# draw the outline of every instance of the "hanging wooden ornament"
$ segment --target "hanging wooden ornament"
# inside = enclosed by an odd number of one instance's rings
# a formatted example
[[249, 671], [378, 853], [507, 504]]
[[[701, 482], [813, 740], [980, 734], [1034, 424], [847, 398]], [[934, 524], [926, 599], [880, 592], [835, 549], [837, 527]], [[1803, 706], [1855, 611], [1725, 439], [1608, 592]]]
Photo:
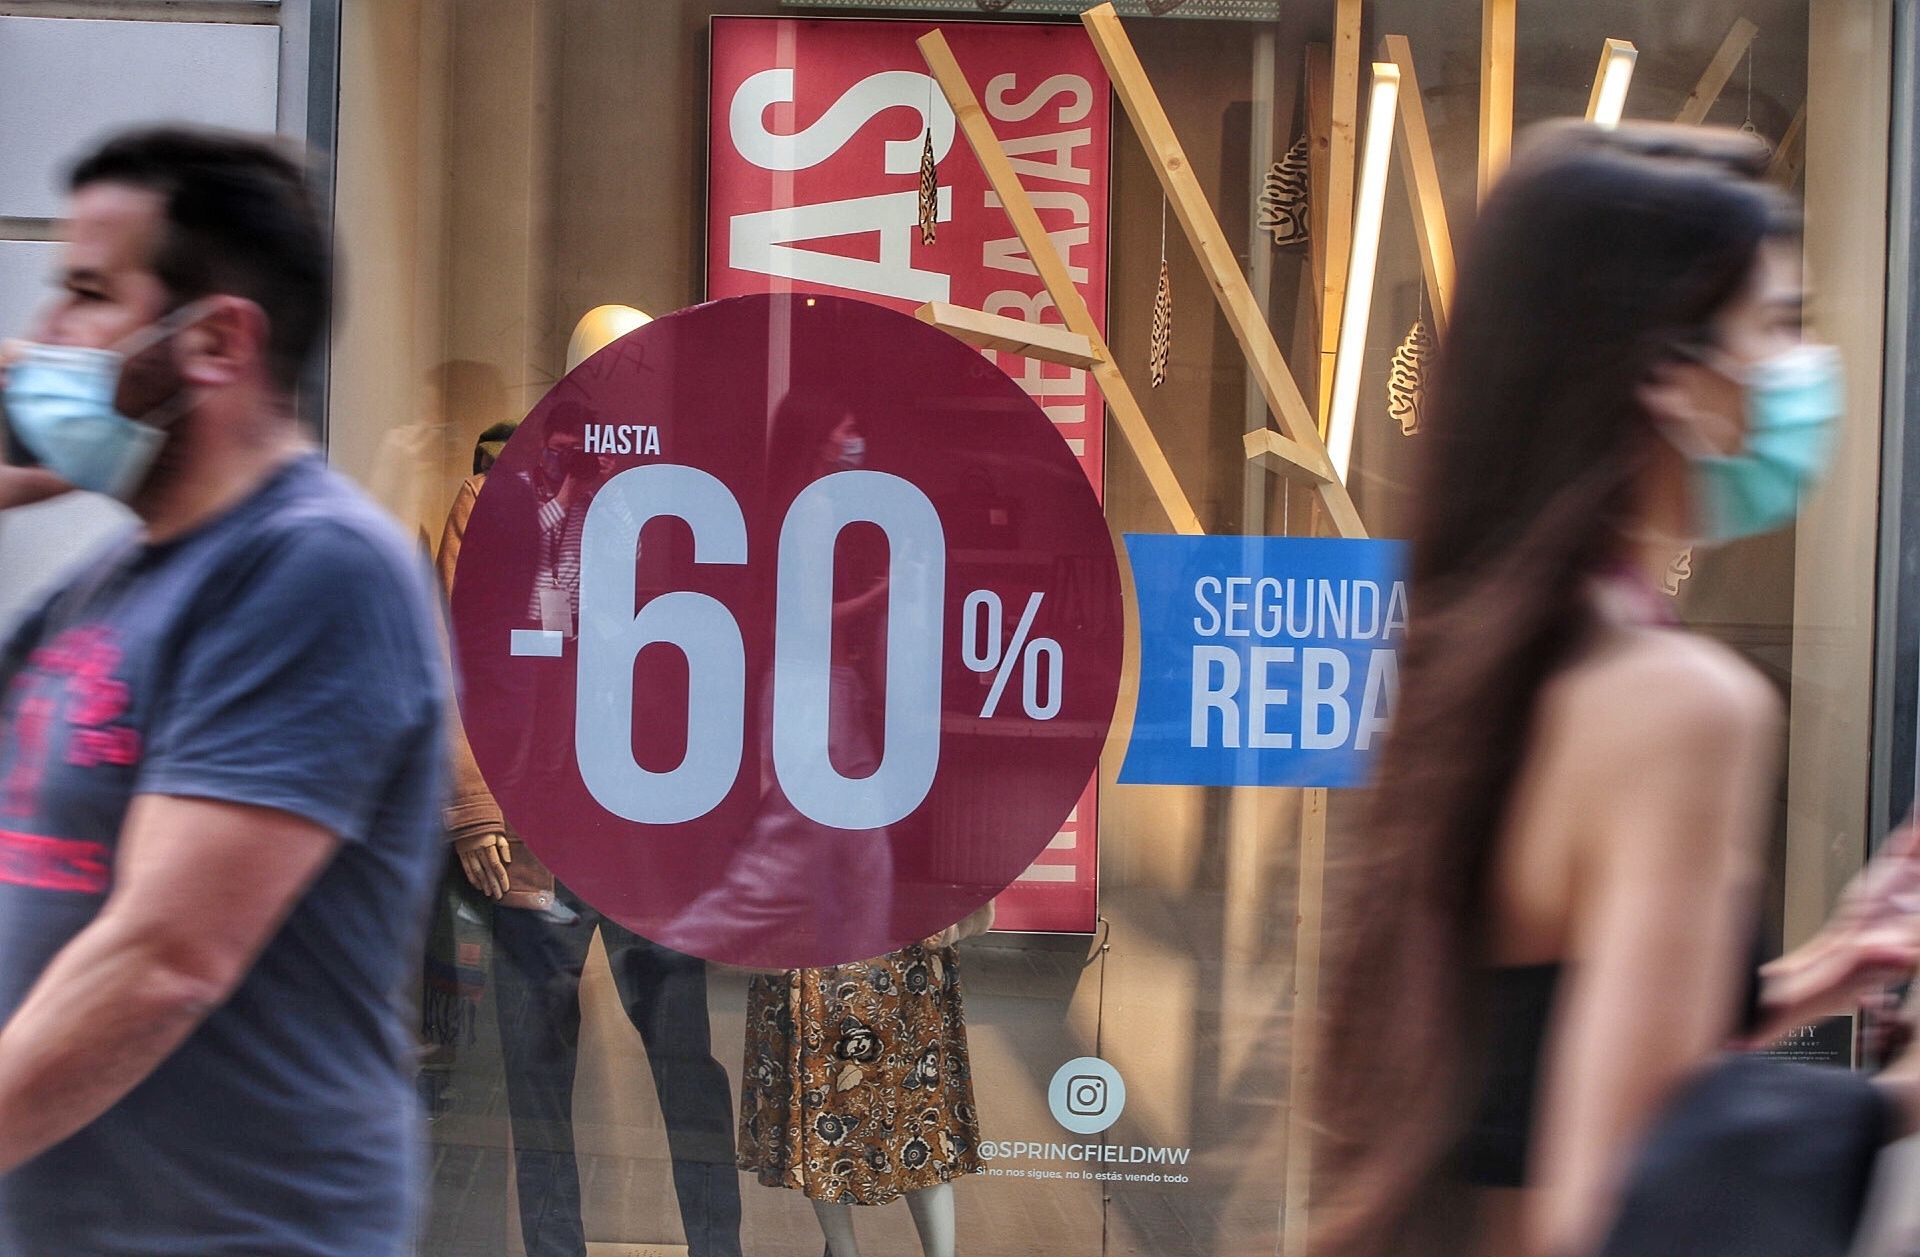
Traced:
[[1670, 596], [1678, 597], [1682, 585], [1692, 574], [1693, 548], [1687, 548], [1673, 557], [1663, 575], [1662, 581], [1664, 592]]
[[932, 131], [930, 126], [926, 134], [920, 168], [920, 180], [918, 200], [918, 220], [923, 244], [930, 245], [935, 242], [938, 207], [938, 174], [934, 155]]
[[1388, 414], [1398, 422], [1404, 435], [1416, 435], [1420, 429], [1428, 367], [1436, 345], [1423, 310], [1393, 355], [1388, 382]]
[[1294, 142], [1282, 159], [1274, 164], [1265, 177], [1259, 199], [1259, 226], [1271, 233], [1276, 247], [1296, 247], [1306, 244], [1310, 238], [1309, 221], [1309, 172], [1308, 139], [1303, 135]]
[[1165, 247], [1167, 206], [1163, 198], [1160, 262], [1150, 328], [1149, 363], [1150, 388], [1158, 388], [1165, 381], [1170, 354], [1172, 307], [1170, 276]]

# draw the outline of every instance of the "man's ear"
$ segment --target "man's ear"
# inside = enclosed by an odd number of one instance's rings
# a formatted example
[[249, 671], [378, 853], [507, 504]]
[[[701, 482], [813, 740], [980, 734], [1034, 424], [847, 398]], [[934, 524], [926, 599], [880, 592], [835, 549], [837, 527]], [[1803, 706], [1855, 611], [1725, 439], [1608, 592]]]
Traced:
[[256, 372], [265, 374], [268, 355], [269, 324], [266, 313], [256, 302], [230, 294], [205, 298], [205, 309], [177, 334], [176, 361], [181, 375], [190, 386], [213, 388], [229, 385]]

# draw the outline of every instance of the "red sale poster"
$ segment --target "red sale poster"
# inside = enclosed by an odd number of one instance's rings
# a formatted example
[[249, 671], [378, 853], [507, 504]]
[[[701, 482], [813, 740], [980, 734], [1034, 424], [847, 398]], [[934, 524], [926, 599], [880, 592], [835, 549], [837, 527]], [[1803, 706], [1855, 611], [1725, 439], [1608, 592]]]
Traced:
[[[914, 43], [936, 25], [908, 20], [714, 18], [711, 49], [707, 287], [709, 300], [771, 291], [854, 296], [909, 313], [930, 301], [948, 302], [1023, 321], [1062, 322]], [[1098, 55], [1079, 25], [946, 22], [939, 25], [1103, 332], [1107, 296], [1110, 89]], [[1091, 933], [1098, 911], [1097, 782], [1090, 782], [1077, 808], [1035, 864], [998, 900], [999, 929]], [[1104, 475], [1104, 403], [1088, 372], [996, 352], [986, 353], [1044, 410], [1099, 495]], [[936, 240], [923, 244], [917, 220], [922, 158], [929, 134], [938, 171]]]

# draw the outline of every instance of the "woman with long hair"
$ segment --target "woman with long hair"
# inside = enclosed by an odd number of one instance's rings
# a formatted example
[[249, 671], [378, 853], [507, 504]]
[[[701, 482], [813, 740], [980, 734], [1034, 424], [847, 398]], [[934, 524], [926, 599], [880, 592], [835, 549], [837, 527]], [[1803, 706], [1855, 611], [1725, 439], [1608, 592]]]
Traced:
[[1736, 131], [1554, 124], [1537, 130], [1484, 206], [1463, 266], [1428, 405], [1411, 541], [1410, 605], [1398, 716], [1379, 768], [1372, 821], [1335, 873], [1340, 903], [1318, 1098], [1322, 1192], [1312, 1211], [1316, 1253], [1337, 1257], [1466, 1252], [1558, 1256], [1592, 1251], [1604, 1234], [1634, 1147], [1675, 1087], [1735, 1034], [1752, 967], [1762, 855], [1781, 745], [1781, 706], [1769, 683], [1729, 649], [1680, 629], [1657, 577], [1683, 545], [1730, 540], [1787, 524], [1824, 460], [1840, 397], [1836, 352], [1804, 339], [1797, 214], [1782, 192], [1762, 181], [1765, 147]]

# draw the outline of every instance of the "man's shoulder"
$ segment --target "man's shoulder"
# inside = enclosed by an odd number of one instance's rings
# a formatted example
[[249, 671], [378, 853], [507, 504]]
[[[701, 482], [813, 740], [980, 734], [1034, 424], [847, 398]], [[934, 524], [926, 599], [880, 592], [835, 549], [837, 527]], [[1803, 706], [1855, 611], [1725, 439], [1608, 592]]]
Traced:
[[426, 588], [424, 558], [390, 516], [345, 476], [317, 462], [302, 468], [235, 540], [265, 562], [288, 565], [301, 575], [328, 586], [326, 592], [333, 597], [420, 595]]

